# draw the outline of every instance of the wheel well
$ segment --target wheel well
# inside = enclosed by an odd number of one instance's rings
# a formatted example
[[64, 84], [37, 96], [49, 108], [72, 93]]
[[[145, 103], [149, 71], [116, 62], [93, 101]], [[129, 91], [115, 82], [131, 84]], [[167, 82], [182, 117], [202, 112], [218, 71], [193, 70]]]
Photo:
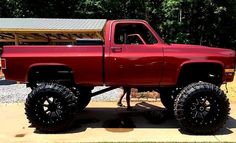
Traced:
[[179, 76], [178, 83], [176, 84], [183, 86], [185, 86], [191, 83], [201, 81], [208, 82], [219, 86], [221, 85], [223, 81], [222, 82], [223, 69], [221, 65], [220, 64], [206, 63], [193, 63], [195, 64], [190, 64], [184, 65], [181, 69]]
[[28, 83], [31, 84], [31, 83], [34, 84], [37, 82], [48, 81], [53, 81], [67, 83], [74, 83], [74, 79], [73, 72], [69, 67], [63, 66], [36, 66], [31, 68], [28, 73]]

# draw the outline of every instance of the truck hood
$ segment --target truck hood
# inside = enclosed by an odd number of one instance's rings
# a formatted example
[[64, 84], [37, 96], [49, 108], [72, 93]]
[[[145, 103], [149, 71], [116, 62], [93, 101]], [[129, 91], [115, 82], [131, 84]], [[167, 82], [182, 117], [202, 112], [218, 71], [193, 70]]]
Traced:
[[171, 43], [170, 46], [175, 47], [180, 47], [187, 48], [185, 47], [190, 48], [207, 48], [207, 46], [196, 45], [186, 44], [179, 44]]
[[230, 49], [221, 48], [215, 47], [211, 47], [198, 45], [182, 44], [169, 44], [170, 48], [182, 50], [180, 51], [190, 52], [191, 50], [191, 54], [192, 53], [196, 52], [196, 55], [198, 52], [198, 54], [202, 53], [203, 54], [207, 54], [211, 55], [212, 54], [216, 55], [235, 57], [235, 51]]

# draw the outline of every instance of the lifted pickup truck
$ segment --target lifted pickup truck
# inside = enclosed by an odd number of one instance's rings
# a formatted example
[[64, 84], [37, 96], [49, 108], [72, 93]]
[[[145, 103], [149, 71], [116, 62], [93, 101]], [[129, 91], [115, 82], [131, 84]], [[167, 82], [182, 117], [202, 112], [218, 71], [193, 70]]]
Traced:
[[5, 75], [6, 79], [15, 80], [27, 83], [28, 86], [32, 88], [32, 92], [29, 94], [25, 104], [26, 115], [32, 125], [37, 129], [44, 132], [58, 132], [67, 128], [73, 122], [74, 112], [80, 111], [86, 107], [92, 96], [99, 93], [90, 93], [94, 86], [106, 85], [111, 87], [110, 89], [116, 88], [122, 86], [156, 90], [160, 91], [162, 104], [173, 113], [183, 129], [196, 134], [207, 134], [215, 132], [224, 125], [228, 117], [229, 111], [229, 102], [225, 94], [219, 87], [222, 84], [233, 81], [235, 65], [235, 51], [227, 49], [215, 48], [203, 46], [180, 44], [165, 44], [148, 23], [142, 20], [112, 20], [106, 22], [104, 28], [103, 41], [90, 40], [78, 41], [78, 45], [71, 45], [57, 46], [53, 45], [43, 46], [6, 46], [3, 48], [2, 61], [2, 68]]

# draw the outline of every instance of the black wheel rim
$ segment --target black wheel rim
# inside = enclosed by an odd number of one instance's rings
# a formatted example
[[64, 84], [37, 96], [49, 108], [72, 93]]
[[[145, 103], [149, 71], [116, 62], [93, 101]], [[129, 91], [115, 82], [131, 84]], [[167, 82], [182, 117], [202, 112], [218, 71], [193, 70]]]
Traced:
[[54, 124], [58, 123], [63, 120], [66, 116], [65, 108], [62, 99], [58, 98], [60, 97], [54, 93], [49, 93], [51, 94], [46, 94], [45, 96], [41, 96], [37, 101], [35, 105], [35, 110], [34, 108], [36, 118], [40, 123], [45, 124]]
[[187, 115], [187, 119], [188, 117], [190, 123], [196, 125], [210, 125], [217, 121], [221, 111], [220, 110], [220, 105], [218, 102], [216, 97], [214, 97], [214, 95], [208, 93], [204, 93], [199, 95], [200, 94], [193, 96], [195, 97], [190, 98], [188, 103], [187, 104], [187, 109], [185, 113]]

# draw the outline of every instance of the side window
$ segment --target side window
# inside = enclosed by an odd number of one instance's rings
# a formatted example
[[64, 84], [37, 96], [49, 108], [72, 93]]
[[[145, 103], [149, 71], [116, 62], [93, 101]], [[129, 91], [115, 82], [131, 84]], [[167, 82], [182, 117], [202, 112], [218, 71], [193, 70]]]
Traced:
[[114, 42], [117, 44], [155, 44], [159, 42], [156, 39], [146, 26], [142, 24], [124, 24], [120, 23], [122, 24], [117, 24], [115, 28], [115, 33]]
[[126, 44], [143, 44], [147, 42], [142, 42], [144, 41], [140, 39], [142, 39], [140, 35], [136, 34], [131, 34], [127, 36], [127, 40]]

